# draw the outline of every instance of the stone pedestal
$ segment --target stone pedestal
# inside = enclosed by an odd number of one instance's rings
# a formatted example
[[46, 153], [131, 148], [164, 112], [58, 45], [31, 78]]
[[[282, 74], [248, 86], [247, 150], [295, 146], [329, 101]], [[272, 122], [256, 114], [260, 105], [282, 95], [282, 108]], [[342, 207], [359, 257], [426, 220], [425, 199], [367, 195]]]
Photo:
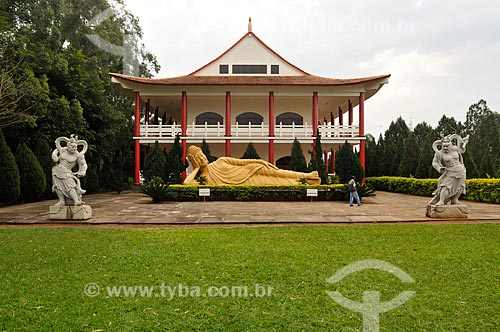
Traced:
[[88, 205], [81, 205], [79, 206], [50, 206], [49, 211], [49, 219], [54, 220], [86, 220], [92, 218], [92, 208]]
[[432, 218], [438, 218], [457, 219], [468, 218], [468, 206], [464, 205], [428, 205], [427, 207], [426, 216]]

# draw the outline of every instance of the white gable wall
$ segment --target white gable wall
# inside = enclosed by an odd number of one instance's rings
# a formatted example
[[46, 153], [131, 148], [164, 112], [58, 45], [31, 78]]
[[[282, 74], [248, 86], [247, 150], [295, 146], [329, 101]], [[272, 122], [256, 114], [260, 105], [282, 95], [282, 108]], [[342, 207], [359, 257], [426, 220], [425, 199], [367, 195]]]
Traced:
[[[231, 67], [233, 64], [254, 65], [268, 65], [267, 74], [234, 74], [240, 76], [246, 75], [259, 76], [265, 75], [280, 76], [303, 76], [304, 74], [286, 62], [258, 41], [252, 34], [248, 34], [247, 36], [220, 58], [194, 74], [196, 76], [206, 76], [231, 75]], [[222, 64], [229, 65], [229, 74], [219, 74], [219, 65]], [[279, 74], [271, 74], [271, 69], [270, 65], [279, 65]]]

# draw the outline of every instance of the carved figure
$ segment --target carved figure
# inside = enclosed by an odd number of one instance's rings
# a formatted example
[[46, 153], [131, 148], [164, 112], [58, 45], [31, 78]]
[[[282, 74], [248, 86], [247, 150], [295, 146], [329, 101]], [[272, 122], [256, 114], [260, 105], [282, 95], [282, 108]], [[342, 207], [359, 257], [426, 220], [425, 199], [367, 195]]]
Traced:
[[[56, 149], [52, 153], [52, 160], [58, 164], [52, 167], [52, 182], [53, 180], [52, 190], [57, 194], [59, 201], [56, 206], [72, 205], [76, 206], [84, 204], [82, 200], [82, 195], [86, 192], [81, 187], [79, 178], [86, 175], [87, 166], [84, 155], [88, 148], [87, 142], [83, 140], [78, 140], [78, 137], [72, 134], [70, 138], [64, 137], [60, 137], [55, 140]], [[72, 169], [78, 164], [78, 171], [73, 173]], [[62, 141], [66, 141], [66, 146], [61, 146]], [[77, 151], [80, 145], [82, 146], [82, 151]]]
[[[445, 205], [450, 202], [453, 205], [460, 205], [458, 199], [460, 195], [466, 193], [466, 169], [463, 162], [462, 154], [465, 153], [467, 144], [469, 139], [469, 135], [463, 138], [456, 134], [452, 134], [434, 142], [432, 146], [435, 153], [432, 163], [432, 165], [441, 175], [438, 180], [438, 184], [437, 188], [433, 193], [434, 196], [428, 205]], [[452, 143], [456, 139], [456, 145]]]
[[266, 161], [258, 159], [239, 159], [228, 157], [221, 157], [210, 164], [200, 148], [196, 146], [189, 146], [187, 158], [193, 167], [192, 173], [185, 179], [184, 184], [189, 184], [198, 183], [195, 179], [198, 172], [207, 179], [206, 184], [246, 184], [255, 185], [259, 184], [282, 185], [297, 185], [300, 179], [306, 179], [308, 184], [320, 184], [321, 180], [318, 175], [317, 171], [306, 173], [292, 171], [280, 169], [274, 165]]

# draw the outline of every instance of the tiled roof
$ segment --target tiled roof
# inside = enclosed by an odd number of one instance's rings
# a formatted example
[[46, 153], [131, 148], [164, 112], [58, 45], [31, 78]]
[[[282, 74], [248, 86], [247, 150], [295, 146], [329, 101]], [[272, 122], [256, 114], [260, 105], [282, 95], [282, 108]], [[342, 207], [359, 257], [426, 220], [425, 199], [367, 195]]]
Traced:
[[237, 75], [203, 76], [182, 76], [167, 78], [162, 78], [156, 79], [131, 76], [115, 73], [109, 75], [117, 79], [149, 85], [162, 85], [166, 86], [187, 85], [208, 85], [219, 86], [230, 85], [251, 86], [253, 85], [262, 86], [335, 86], [350, 85], [373, 82], [384, 79], [389, 78], [391, 74], [357, 78], [330, 78], [311, 75], [301, 76], [279, 76], [265, 75], [259, 76]]

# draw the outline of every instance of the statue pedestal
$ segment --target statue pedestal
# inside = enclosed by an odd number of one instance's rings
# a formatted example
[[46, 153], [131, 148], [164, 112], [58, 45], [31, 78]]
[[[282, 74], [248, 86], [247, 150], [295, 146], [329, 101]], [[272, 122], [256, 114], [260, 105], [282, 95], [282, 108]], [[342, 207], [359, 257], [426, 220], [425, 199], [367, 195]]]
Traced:
[[86, 220], [92, 218], [92, 208], [88, 205], [83, 205], [77, 206], [49, 206], [49, 219], [54, 220]]
[[464, 205], [428, 205], [427, 207], [426, 216], [432, 218], [448, 218], [446, 219], [468, 218], [468, 206]]

